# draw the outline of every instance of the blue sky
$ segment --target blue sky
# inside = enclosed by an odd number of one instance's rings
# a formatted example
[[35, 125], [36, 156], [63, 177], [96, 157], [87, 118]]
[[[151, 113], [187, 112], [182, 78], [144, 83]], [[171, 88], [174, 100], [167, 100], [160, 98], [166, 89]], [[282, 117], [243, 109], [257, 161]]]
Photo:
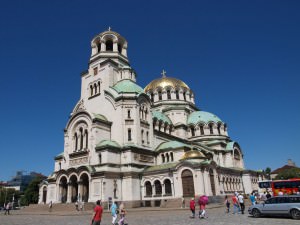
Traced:
[[299, 129], [300, 121], [300, 41], [300, 1], [260, 1], [202, 1], [198, 0], [184, 1], [97, 1], [61, 0], [43, 1], [33, 0], [6, 1], [2, 0], [0, 11], [0, 73], [1, 77], [0, 100], [1, 107], [0, 114], [1, 127], [0, 131], [1, 165], [0, 180], [8, 180], [19, 170], [40, 172], [48, 175], [53, 171], [54, 163], [53, 157], [63, 151], [63, 131], [69, 115], [80, 96], [80, 73], [86, 69], [91, 50], [90, 41], [96, 34], [106, 30], [110, 26], [128, 40], [128, 55], [132, 66], [138, 73], [138, 84], [144, 87], [151, 81], [161, 76], [162, 69], [167, 70], [167, 76], [175, 77], [186, 82], [195, 93], [197, 106], [201, 109], [215, 114], [228, 124], [229, 134], [232, 139], [238, 141], [244, 153], [245, 166], [250, 169], [263, 169], [268, 166], [275, 169], [284, 165], [289, 157], [300, 167], [300, 133]]

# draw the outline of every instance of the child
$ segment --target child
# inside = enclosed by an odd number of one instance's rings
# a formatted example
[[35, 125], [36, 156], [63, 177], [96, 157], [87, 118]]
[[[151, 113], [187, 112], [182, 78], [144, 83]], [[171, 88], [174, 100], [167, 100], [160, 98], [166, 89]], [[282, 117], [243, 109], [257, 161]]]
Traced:
[[193, 197], [190, 201], [190, 209], [192, 213], [191, 218], [195, 218], [195, 201]]

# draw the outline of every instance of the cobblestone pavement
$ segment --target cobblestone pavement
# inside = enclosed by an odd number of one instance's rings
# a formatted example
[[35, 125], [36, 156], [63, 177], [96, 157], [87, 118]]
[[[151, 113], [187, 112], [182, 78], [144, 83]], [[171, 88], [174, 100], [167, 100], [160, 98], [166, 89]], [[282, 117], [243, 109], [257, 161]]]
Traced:
[[[165, 209], [161, 211], [157, 211], [129, 210], [126, 218], [129, 225], [142, 225], [146, 224], [153, 225], [196, 225], [194, 224], [212, 225], [216, 224], [221, 225], [283, 225], [295, 224], [299, 225], [299, 220], [293, 220], [289, 218], [254, 218], [248, 215], [248, 213], [244, 214], [224, 214], [224, 208], [213, 208], [207, 210], [208, 219], [201, 219], [197, 218], [193, 219], [188, 218], [190, 214], [189, 210], [173, 210], [169, 211]], [[23, 214], [17, 211], [12, 211], [12, 214], [8, 216], [3, 215], [1, 211], [0, 220], [0, 225], [89, 225], [92, 217], [92, 212], [86, 212], [68, 215], [50, 214], [46, 215], [30, 214]], [[103, 214], [103, 219], [100, 225], [111, 225], [111, 215], [107, 212]]]

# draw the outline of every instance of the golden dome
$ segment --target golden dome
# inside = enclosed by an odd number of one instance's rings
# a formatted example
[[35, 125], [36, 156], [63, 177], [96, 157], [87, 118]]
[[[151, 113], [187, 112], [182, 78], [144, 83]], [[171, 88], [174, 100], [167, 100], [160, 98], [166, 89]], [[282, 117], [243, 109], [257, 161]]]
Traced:
[[171, 87], [175, 89], [178, 88], [190, 89], [184, 82], [178, 79], [170, 77], [161, 77], [163, 78], [156, 79], [149, 83], [144, 89], [145, 93], [149, 92], [150, 90], [154, 90], [158, 88], [162, 88], [163, 89], [167, 87]]
[[206, 158], [204, 154], [201, 152], [197, 150], [191, 150], [186, 152], [185, 151], [184, 157], [183, 155], [182, 159], [186, 159], [201, 158]]

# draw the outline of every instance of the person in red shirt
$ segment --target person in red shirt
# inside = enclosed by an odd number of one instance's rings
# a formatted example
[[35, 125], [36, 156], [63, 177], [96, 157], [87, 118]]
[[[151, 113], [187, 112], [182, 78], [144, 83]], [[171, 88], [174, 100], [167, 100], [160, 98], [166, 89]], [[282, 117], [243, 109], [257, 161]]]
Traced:
[[92, 221], [92, 225], [100, 225], [101, 220], [103, 211], [103, 209], [101, 205], [101, 201], [99, 200], [97, 200], [96, 205], [94, 209], [94, 215]]
[[190, 201], [190, 209], [192, 213], [191, 218], [195, 218], [195, 201], [193, 197]]

